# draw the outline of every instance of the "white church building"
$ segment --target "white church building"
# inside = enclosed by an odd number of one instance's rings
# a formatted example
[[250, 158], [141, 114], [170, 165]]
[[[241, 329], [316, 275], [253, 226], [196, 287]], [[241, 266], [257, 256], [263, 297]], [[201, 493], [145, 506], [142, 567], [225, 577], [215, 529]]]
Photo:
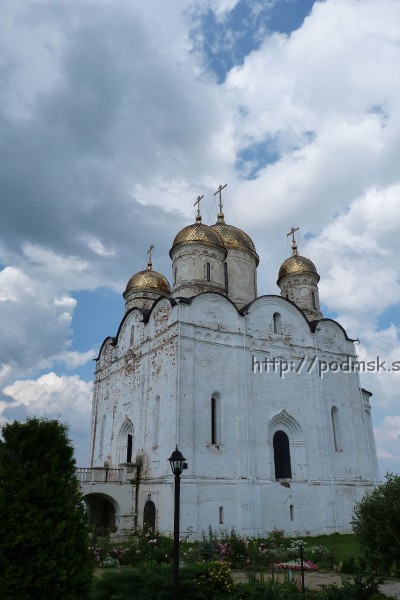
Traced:
[[215, 225], [204, 225], [198, 209], [196, 222], [178, 232], [170, 250], [173, 284], [152, 268], [151, 251], [147, 268], [131, 276], [124, 293], [126, 309], [115, 337], [106, 337], [96, 362], [90, 445], [90, 468], [77, 469], [92, 524], [115, 528], [120, 534], [132, 527], [154, 527], [163, 532], [173, 531], [174, 478], [167, 460], [177, 445], [189, 465], [181, 477], [181, 531], [198, 538], [210, 525], [214, 530], [235, 528], [239, 534], [258, 535], [279, 528], [290, 534], [307, 531], [313, 534], [350, 531], [353, 505], [380, 480], [371, 418], [370, 393], [360, 387], [354, 342], [339, 323], [321, 316], [318, 287], [319, 275], [312, 261], [298, 253], [293, 227], [292, 255], [277, 269], [280, 294], [257, 296], [257, 270], [259, 258], [252, 240], [244, 231], [225, 223], [219, 186], [220, 209]]

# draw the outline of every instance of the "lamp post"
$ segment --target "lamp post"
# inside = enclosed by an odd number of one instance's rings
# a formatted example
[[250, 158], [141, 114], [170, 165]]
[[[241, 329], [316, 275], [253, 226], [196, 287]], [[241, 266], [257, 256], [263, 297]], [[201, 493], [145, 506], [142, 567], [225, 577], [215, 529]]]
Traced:
[[180, 477], [183, 469], [187, 468], [186, 460], [176, 445], [176, 449], [172, 453], [169, 459], [172, 472], [175, 476], [174, 497], [174, 533], [173, 556], [173, 599], [178, 600], [179, 594], [179, 552], [180, 548], [179, 541], [179, 529], [180, 507]]

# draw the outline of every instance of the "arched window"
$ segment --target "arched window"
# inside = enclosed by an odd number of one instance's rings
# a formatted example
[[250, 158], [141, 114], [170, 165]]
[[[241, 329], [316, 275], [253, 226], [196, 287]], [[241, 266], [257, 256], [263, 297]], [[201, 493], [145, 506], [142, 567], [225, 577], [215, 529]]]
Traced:
[[211, 278], [211, 266], [209, 262], [207, 262], [206, 265], [206, 278], [207, 282], [210, 282]]
[[294, 508], [292, 504], [291, 504], [289, 508], [290, 510], [290, 520], [293, 521], [294, 519]]
[[220, 506], [219, 509], [219, 525], [224, 524], [224, 511], [223, 506]]
[[176, 284], [177, 280], [177, 267], [175, 267], [174, 270], [174, 284]]
[[143, 512], [143, 532], [155, 531], [156, 525], [156, 507], [153, 501], [149, 500], [145, 504]]
[[132, 434], [129, 434], [128, 432], [127, 439], [127, 450], [126, 461], [127, 463], [131, 463], [132, 461], [132, 452], [133, 438]]
[[331, 417], [333, 434], [334, 446], [336, 451], [342, 451], [340, 438], [339, 421], [339, 411], [337, 407], [333, 406], [331, 410]]
[[289, 479], [292, 477], [290, 453], [289, 437], [282, 431], [277, 431], [273, 437], [274, 462], [275, 464], [275, 479]]
[[131, 422], [127, 417], [121, 428], [118, 438], [118, 464], [130, 463], [132, 462], [133, 448], [133, 427]]
[[273, 332], [276, 334], [282, 334], [282, 322], [281, 315], [277, 312], [273, 314]]

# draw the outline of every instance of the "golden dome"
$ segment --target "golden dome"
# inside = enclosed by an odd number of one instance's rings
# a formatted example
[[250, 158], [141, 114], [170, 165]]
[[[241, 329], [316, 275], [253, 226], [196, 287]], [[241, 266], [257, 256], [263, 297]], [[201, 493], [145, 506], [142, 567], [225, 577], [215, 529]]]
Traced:
[[226, 224], [222, 213], [219, 213], [217, 223], [211, 226], [213, 230], [218, 232], [222, 239], [226, 248], [245, 250], [249, 251], [257, 258], [257, 264], [260, 262], [253, 242], [249, 236], [242, 230], [232, 225]]
[[317, 275], [319, 281], [319, 276], [315, 266], [311, 260], [305, 257], [301, 256], [296, 253], [284, 261], [279, 270], [278, 279], [278, 284], [280, 279], [288, 275], [292, 275], [311, 274]]
[[184, 244], [200, 244], [210, 246], [215, 246], [225, 250], [224, 242], [219, 233], [210, 226], [203, 224], [199, 218], [196, 218], [196, 223], [190, 225], [184, 228], [176, 235], [170, 252], [170, 256], [173, 249], [179, 245]]
[[132, 290], [149, 290], [168, 294], [168, 296], [171, 292], [169, 283], [165, 276], [158, 272], [152, 269], [151, 263], [149, 263], [148, 268], [133, 275], [128, 282], [125, 293]]

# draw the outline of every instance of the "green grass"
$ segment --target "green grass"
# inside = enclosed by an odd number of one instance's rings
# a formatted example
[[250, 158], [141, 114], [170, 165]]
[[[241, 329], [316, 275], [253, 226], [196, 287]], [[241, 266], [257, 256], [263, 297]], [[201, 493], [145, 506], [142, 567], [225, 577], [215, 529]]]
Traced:
[[334, 556], [336, 564], [342, 563], [352, 558], [356, 559], [361, 556], [361, 548], [357, 537], [353, 534], [343, 534], [335, 533], [335, 534], [315, 536], [309, 536], [302, 538], [308, 546], [317, 545], [322, 545], [327, 547]]

